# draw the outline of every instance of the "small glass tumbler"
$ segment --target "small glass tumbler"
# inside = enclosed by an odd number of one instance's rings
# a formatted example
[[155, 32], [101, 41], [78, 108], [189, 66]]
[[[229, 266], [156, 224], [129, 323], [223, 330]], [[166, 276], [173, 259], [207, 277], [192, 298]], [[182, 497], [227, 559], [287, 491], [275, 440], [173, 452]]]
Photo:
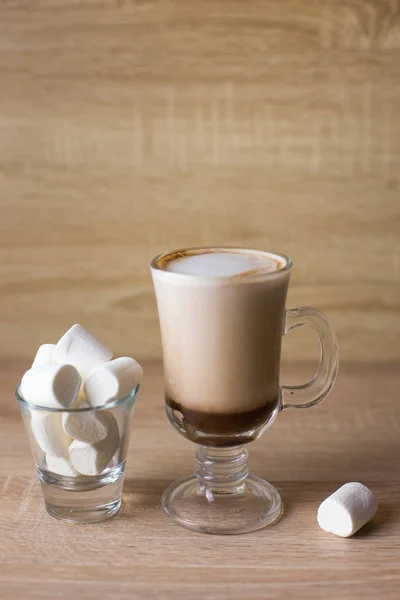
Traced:
[[[17, 398], [28, 435], [35, 465], [39, 476], [47, 512], [53, 517], [72, 523], [94, 523], [108, 519], [117, 513], [121, 505], [125, 465], [129, 442], [130, 426], [139, 390], [138, 384], [129, 396], [99, 407], [88, 407], [72, 409], [52, 409], [33, 405], [24, 400], [20, 394], [18, 385], [15, 393]], [[73, 438], [67, 439], [66, 451], [57, 436], [57, 432], [64, 437], [63, 420], [73, 413], [87, 419], [95, 419], [112, 426], [112, 441], [110, 430], [102, 441], [90, 445], [90, 466], [94, 466], [95, 474], [81, 474], [70, 461], [68, 445], [73, 442]]]

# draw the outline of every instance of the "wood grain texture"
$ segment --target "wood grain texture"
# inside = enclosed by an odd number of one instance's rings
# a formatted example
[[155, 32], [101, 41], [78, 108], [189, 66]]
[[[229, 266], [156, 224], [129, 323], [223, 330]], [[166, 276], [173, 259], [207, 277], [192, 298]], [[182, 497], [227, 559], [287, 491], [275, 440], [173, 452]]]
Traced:
[[[149, 260], [158, 252], [189, 245], [232, 244], [282, 251], [293, 256], [295, 263], [288, 305], [311, 304], [327, 312], [337, 330], [343, 358], [370, 361], [400, 360], [400, 204], [399, 200], [400, 136], [400, 4], [398, 0], [225, 1], [103, 0], [41, 0], [0, 2], [0, 178], [2, 190], [0, 212], [0, 356], [28, 356], [42, 341], [55, 341], [72, 322], [81, 322], [98, 333], [119, 353], [133, 354], [141, 358], [160, 356], [159, 332], [148, 267]], [[289, 359], [314, 356], [314, 342], [300, 335], [288, 341], [286, 352]]]
[[[0, 369], [0, 418], [2, 424], [0, 478], [0, 597], [5, 600], [13, 598], [47, 600], [60, 599], [93, 600], [103, 596], [118, 600], [176, 598], [199, 600], [247, 599], [296, 600], [351, 600], [364, 599], [397, 600], [400, 581], [400, 479], [398, 465], [400, 442], [400, 408], [397, 401], [400, 378], [396, 365], [343, 366], [333, 393], [326, 401], [309, 411], [285, 411], [263, 438], [249, 446], [251, 471], [276, 483], [284, 502], [284, 515], [276, 525], [253, 534], [231, 537], [201, 535], [181, 529], [170, 522], [160, 508], [160, 495], [172, 480], [189, 474], [193, 469], [193, 445], [184, 440], [168, 423], [164, 413], [162, 370], [158, 364], [146, 364], [144, 382], [133, 427], [127, 466], [123, 508], [117, 517], [103, 524], [84, 526], [63, 524], [45, 514], [39, 483], [34, 471], [13, 389], [27, 363], [7, 362]], [[341, 539], [321, 531], [316, 522], [316, 512], [320, 502], [342, 484], [352, 480], [363, 481], [376, 493], [380, 506], [376, 517], [353, 538]], [[287, 381], [298, 382], [304, 372], [304, 366], [289, 366], [285, 375]]]

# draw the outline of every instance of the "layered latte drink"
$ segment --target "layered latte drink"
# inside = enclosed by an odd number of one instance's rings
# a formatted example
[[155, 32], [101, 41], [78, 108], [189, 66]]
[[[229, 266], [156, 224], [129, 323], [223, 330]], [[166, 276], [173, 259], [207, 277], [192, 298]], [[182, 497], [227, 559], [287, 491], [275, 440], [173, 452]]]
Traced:
[[167, 413], [170, 419], [186, 437], [203, 445], [229, 446], [242, 444], [256, 438], [279, 408], [280, 396], [279, 380], [281, 345], [284, 323], [286, 294], [289, 280], [290, 262], [286, 257], [259, 251], [228, 248], [191, 249], [163, 254], [152, 261], [152, 273], [158, 305], [163, 348]]

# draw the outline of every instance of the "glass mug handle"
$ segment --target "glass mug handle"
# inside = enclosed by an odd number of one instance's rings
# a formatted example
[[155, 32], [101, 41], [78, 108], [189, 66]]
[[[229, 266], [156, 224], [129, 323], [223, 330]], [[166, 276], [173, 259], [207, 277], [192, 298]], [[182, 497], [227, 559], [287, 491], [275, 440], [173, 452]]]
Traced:
[[308, 307], [301, 307], [292, 309], [286, 311], [284, 334], [303, 326], [309, 326], [316, 330], [319, 338], [320, 346], [320, 362], [316, 373], [312, 380], [307, 383], [296, 386], [281, 386], [282, 392], [282, 404], [281, 409], [292, 408], [305, 408], [313, 406], [325, 398], [330, 391], [336, 379], [338, 367], [338, 349], [334, 332], [324, 314], [314, 308]]

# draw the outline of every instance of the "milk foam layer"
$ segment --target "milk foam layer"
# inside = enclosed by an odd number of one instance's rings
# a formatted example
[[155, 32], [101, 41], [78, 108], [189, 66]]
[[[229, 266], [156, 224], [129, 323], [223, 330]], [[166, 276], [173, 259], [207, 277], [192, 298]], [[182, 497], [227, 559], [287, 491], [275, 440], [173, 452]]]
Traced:
[[169, 271], [184, 274], [206, 277], [227, 277], [252, 275], [256, 272], [266, 273], [276, 271], [283, 268], [285, 264], [283, 260], [263, 253], [249, 252], [241, 252], [217, 251], [197, 254], [186, 254], [178, 256], [167, 261], [166, 268]]

